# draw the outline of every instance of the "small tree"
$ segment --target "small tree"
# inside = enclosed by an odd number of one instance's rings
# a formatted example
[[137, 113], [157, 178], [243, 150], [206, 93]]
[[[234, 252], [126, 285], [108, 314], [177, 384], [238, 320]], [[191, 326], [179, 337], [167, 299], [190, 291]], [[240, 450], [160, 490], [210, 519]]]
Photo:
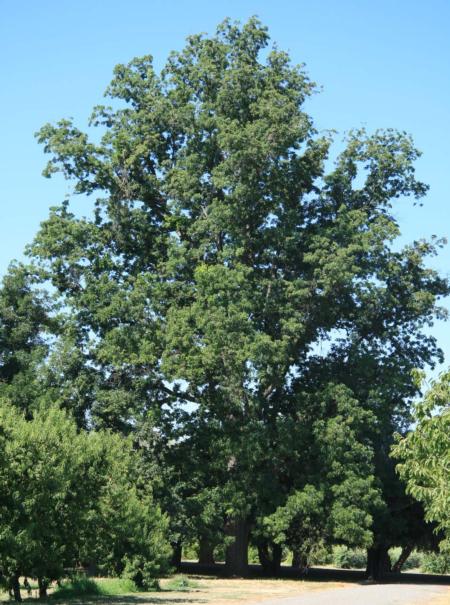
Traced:
[[442, 532], [441, 550], [445, 553], [450, 553], [450, 477], [449, 471], [450, 465], [450, 371], [446, 371], [432, 385], [416, 409], [416, 427], [405, 436], [399, 439], [393, 449], [393, 455], [401, 462], [396, 466], [401, 477], [406, 483], [408, 492], [416, 499], [424, 505], [426, 521], [437, 523], [437, 530]]
[[[279, 508], [271, 515], [264, 520], [265, 529], [275, 544], [279, 545], [279, 551], [281, 556], [281, 546], [286, 544], [293, 552], [293, 566], [306, 567], [310, 556], [316, 546], [320, 544], [324, 536], [324, 528], [326, 524], [325, 516], [324, 495], [314, 486], [306, 485], [303, 490], [296, 491], [288, 497], [285, 505]], [[271, 572], [277, 572], [281, 559], [274, 566], [275, 562], [272, 557], [272, 566], [268, 565], [268, 558], [262, 546], [259, 546], [259, 556], [264, 568], [268, 567]]]
[[85, 561], [94, 560], [106, 568], [125, 573], [142, 586], [149, 585], [167, 563], [168, 549], [164, 537], [166, 522], [152, 502], [150, 494], [143, 496], [131, 484], [130, 472], [133, 462], [131, 444], [128, 440], [106, 433], [78, 433], [75, 422], [63, 412], [55, 408], [37, 411], [29, 421], [14, 407], [1, 403], [0, 408], [0, 562], [1, 576], [14, 590], [16, 600], [21, 600], [18, 579], [21, 575], [37, 577], [41, 597], [45, 596], [48, 583], [65, 576], [65, 568], [77, 566]]

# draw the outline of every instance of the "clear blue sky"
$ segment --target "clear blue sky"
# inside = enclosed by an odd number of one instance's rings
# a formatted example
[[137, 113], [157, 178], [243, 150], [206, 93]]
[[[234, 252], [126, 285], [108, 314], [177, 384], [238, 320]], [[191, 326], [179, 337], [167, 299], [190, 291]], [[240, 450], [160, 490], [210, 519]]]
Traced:
[[[47, 215], [49, 206], [60, 204], [70, 187], [61, 179], [46, 180], [40, 176], [46, 158], [32, 136], [43, 123], [69, 116], [74, 117], [78, 126], [84, 127], [92, 106], [100, 102], [114, 65], [150, 52], [161, 67], [170, 49], [180, 49], [187, 35], [201, 31], [211, 32], [224, 17], [244, 20], [256, 13], [269, 27], [272, 37], [281, 48], [288, 50], [295, 62], [305, 62], [312, 78], [323, 86], [323, 92], [310, 100], [308, 108], [320, 129], [334, 128], [343, 131], [363, 125], [369, 129], [393, 127], [410, 132], [424, 154], [417, 166], [419, 177], [431, 185], [431, 189], [423, 208], [414, 207], [408, 202], [400, 202], [395, 211], [400, 223], [405, 241], [433, 235], [450, 235], [450, 180], [449, 176], [450, 116], [450, 2], [446, 0], [269, 0], [231, 0], [221, 3], [204, 0], [90, 0], [20, 0], [0, 0], [0, 54], [2, 81], [0, 100], [1, 145], [0, 150], [0, 276], [4, 273], [10, 260], [21, 257], [25, 244], [31, 241], [40, 223]], [[450, 325], [440, 323], [433, 328], [450, 364]], [[445, 274], [450, 272], [450, 246], [431, 262]], [[80, 199], [79, 209], [82, 213], [88, 206]]]

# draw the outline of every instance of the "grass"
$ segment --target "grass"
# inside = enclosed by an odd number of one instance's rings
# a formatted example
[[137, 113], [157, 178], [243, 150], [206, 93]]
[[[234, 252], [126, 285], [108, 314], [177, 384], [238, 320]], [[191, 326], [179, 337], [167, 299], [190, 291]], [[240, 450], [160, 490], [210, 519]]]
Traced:
[[191, 578], [185, 575], [177, 575], [165, 581], [163, 586], [163, 590], [168, 591], [187, 592], [193, 589], [199, 588], [199, 583]]
[[102, 594], [107, 595], [120, 595], [134, 593], [139, 591], [135, 584], [132, 580], [128, 579], [116, 578], [100, 578], [96, 580], [96, 581], [102, 591]]
[[118, 578], [104, 578], [94, 579], [80, 576], [63, 582], [60, 586], [55, 589], [51, 595], [51, 599], [63, 600], [72, 599], [87, 596], [114, 596], [130, 594], [138, 592], [137, 588], [134, 583], [130, 580]]

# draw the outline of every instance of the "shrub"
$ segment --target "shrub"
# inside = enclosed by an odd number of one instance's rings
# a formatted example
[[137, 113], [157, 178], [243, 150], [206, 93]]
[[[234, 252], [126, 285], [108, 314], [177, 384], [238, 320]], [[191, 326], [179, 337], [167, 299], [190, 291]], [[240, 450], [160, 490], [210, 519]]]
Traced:
[[226, 547], [225, 543], [220, 543], [215, 547], [214, 552], [214, 557], [216, 562], [224, 562], [226, 557]]
[[248, 549], [248, 560], [249, 564], [258, 564], [260, 563], [257, 546], [251, 545], [250, 545]]
[[403, 567], [404, 570], [408, 570], [421, 568], [422, 566], [424, 554], [417, 551], [413, 551], [408, 558]]
[[107, 596], [119, 595], [132, 593], [139, 592], [138, 588], [134, 582], [128, 578], [98, 578], [96, 582], [101, 594]]
[[[402, 571], [406, 571], [414, 569], [418, 569], [422, 567], [423, 560], [424, 554], [416, 550], [414, 550], [409, 556], [402, 568]], [[389, 550], [389, 554], [391, 565], [394, 565], [398, 559], [402, 551], [402, 547], [394, 547]]]
[[428, 553], [423, 555], [422, 570], [423, 572], [435, 574], [446, 574], [450, 572], [450, 555], [445, 554], [441, 553]]
[[332, 556], [333, 563], [336, 567], [344, 569], [362, 569], [366, 567], [367, 561], [367, 555], [365, 550], [361, 549], [351, 549], [346, 546], [339, 545], [333, 548], [333, 558]]
[[68, 599], [76, 597], [91, 595], [101, 595], [102, 593], [100, 588], [96, 581], [90, 578], [83, 576], [76, 576], [71, 579], [64, 581], [56, 588], [52, 595], [53, 598], [62, 599]]
[[198, 542], [192, 542], [194, 543], [189, 543], [183, 544], [182, 551], [182, 559], [191, 561], [195, 561], [198, 560], [199, 552]]
[[331, 550], [322, 544], [317, 545], [312, 551], [310, 555], [308, 561], [311, 566], [317, 565], [328, 565], [333, 563], [333, 554]]

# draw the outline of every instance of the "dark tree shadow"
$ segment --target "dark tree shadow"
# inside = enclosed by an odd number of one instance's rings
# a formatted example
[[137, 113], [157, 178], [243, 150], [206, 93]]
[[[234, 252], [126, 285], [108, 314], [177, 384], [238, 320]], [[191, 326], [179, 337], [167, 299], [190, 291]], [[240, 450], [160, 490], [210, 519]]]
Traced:
[[[365, 584], [367, 583], [367, 578], [364, 570], [349, 570], [329, 568], [310, 568], [306, 574], [297, 569], [286, 566], [282, 566], [278, 574], [272, 577], [296, 580], [304, 580], [322, 582], [351, 582]], [[386, 574], [376, 583], [397, 583], [420, 584], [429, 584], [450, 585], [450, 575], [441, 575], [403, 572], [405, 573], [392, 573]], [[227, 577], [227, 571], [224, 564], [218, 563], [211, 565], [203, 565], [196, 563], [190, 563], [182, 562], [179, 567], [179, 571], [187, 574], [208, 576]], [[262, 578], [266, 577], [260, 565], [249, 565], [249, 578]]]

